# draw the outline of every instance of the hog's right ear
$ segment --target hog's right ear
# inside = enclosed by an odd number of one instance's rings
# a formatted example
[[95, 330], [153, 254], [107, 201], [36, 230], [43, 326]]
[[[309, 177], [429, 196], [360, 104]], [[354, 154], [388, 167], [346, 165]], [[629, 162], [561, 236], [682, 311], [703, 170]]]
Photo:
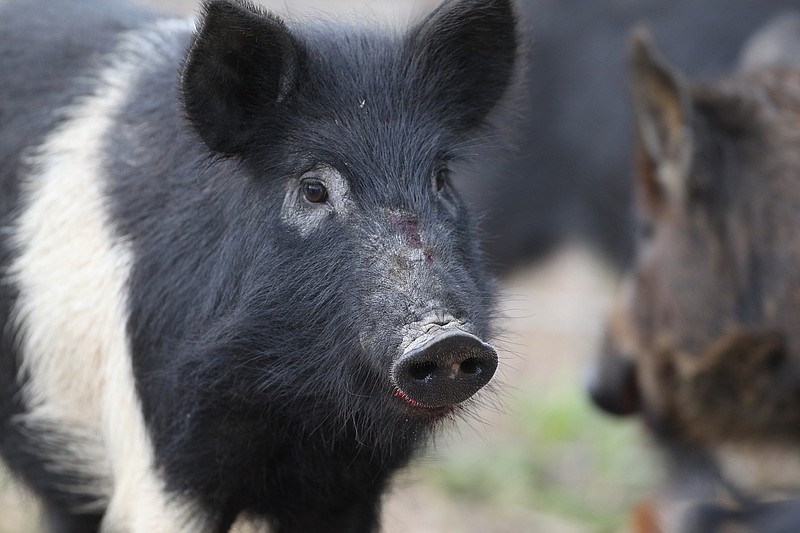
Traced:
[[199, 29], [189, 50], [181, 81], [185, 111], [194, 128], [210, 149], [225, 154], [240, 153], [254, 138], [254, 127], [259, 118], [272, 110], [290, 95], [296, 82], [298, 59], [298, 46], [281, 19], [240, 0], [213, 0], [205, 3]]
[[644, 177], [655, 181], [644, 185], [651, 195], [664, 194], [673, 199], [682, 198], [685, 192], [693, 150], [692, 122], [693, 106], [690, 87], [681, 74], [669, 65], [656, 47], [648, 30], [642, 27], [635, 29], [632, 39], [630, 59], [631, 88], [638, 140], [649, 171]]
[[515, 68], [518, 67], [520, 42], [513, 0], [447, 0], [410, 32], [409, 43], [416, 79], [423, 93], [442, 109], [443, 118], [459, 131], [467, 131], [480, 125], [505, 94], [514, 80]]

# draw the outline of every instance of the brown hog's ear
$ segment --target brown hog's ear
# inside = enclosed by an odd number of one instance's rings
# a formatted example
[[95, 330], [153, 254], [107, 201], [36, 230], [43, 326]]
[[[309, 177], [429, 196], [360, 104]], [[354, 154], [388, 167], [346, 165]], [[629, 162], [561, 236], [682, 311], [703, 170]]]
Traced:
[[517, 30], [517, 23], [512, 0], [447, 0], [412, 30], [409, 36], [410, 51], [417, 81], [425, 95], [432, 99], [441, 111], [445, 120], [450, 120], [455, 129], [464, 132], [479, 126], [504, 95], [513, 81], [518, 59], [520, 39]]
[[690, 87], [681, 74], [667, 64], [656, 47], [647, 28], [641, 27], [635, 30], [632, 39], [630, 59], [631, 89], [640, 153], [641, 164], [646, 168], [639, 173], [646, 197], [651, 202], [658, 202], [665, 193], [670, 199], [682, 199], [685, 193], [693, 151], [692, 124], [693, 105]]
[[298, 48], [288, 29], [278, 17], [263, 12], [250, 4], [236, 0], [217, 0], [204, 3], [202, 22], [188, 53], [181, 80], [183, 100], [186, 113], [196, 131], [211, 150], [226, 154], [240, 153], [252, 140], [254, 121], [272, 109], [290, 94], [295, 85], [298, 61]]

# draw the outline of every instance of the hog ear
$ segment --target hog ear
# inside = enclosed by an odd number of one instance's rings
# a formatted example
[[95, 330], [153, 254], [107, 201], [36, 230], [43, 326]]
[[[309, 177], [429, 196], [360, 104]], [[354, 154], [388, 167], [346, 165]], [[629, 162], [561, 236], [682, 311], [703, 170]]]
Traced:
[[693, 150], [692, 125], [693, 104], [690, 87], [681, 74], [669, 65], [656, 47], [648, 30], [640, 26], [633, 34], [630, 58], [631, 88], [638, 140], [645, 159], [652, 172], [646, 174], [657, 183], [647, 183], [645, 189], [654, 195], [666, 193], [671, 198], [682, 198], [685, 192]]
[[298, 48], [293, 38], [281, 19], [258, 9], [253, 5], [236, 0], [218, 0], [205, 3], [199, 29], [189, 50], [181, 81], [185, 111], [194, 128], [210, 149], [225, 154], [241, 152], [253, 139], [253, 123], [288, 97], [295, 85], [298, 60]]
[[504, 95], [514, 80], [515, 67], [518, 62], [519, 40], [513, 0], [447, 0], [412, 30], [409, 36], [412, 58], [416, 65], [416, 78], [423, 88], [423, 93], [432, 98], [443, 111], [444, 118], [452, 121], [456, 130], [467, 131], [479, 126]]

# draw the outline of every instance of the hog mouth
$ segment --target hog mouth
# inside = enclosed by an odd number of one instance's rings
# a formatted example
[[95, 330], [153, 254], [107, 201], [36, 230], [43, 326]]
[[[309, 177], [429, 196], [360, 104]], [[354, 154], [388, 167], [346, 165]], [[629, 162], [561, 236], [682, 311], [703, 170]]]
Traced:
[[425, 405], [409, 397], [399, 388], [395, 386], [393, 396], [404, 402], [406, 410], [414, 414], [426, 417], [435, 418], [442, 418], [455, 413], [461, 404], [453, 404], [436, 407]]

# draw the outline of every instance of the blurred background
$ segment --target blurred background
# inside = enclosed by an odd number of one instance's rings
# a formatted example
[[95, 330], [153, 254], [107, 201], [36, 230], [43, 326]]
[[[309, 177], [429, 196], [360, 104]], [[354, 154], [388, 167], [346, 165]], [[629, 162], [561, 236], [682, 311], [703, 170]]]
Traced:
[[[607, 418], [592, 408], [582, 388], [586, 369], [598, 347], [607, 311], [630, 252], [630, 193], [632, 120], [629, 108], [625, 63], [629, 30], [641, 21], [647, 22], [669, 59], [693, 79], [709, 79], [736, 68], [737, 56], [750, 35], [770, 18], [797, 3], [791, 0], [521, 0], [524, 27], [532, 37], [526, 75], [527, 89], [515, 112], [521, 125], [514, 152], [501, 154], [497, 165], [484, 167], [463, 177], [459, 187], [481, 216], [490, 260], [502, 283], [500, 338], [502, 384], [497, 399], [442, 433], [427, 453], [397, 478], [384, 506], [384, 533], [627, 532], [631, 508], [653, 491], [660, 477], [658, 455], [634, 419], [622, 421]], [[433, 0], [261, 0], [268, 7], [288, 17], [325, 14], [405, 27], [439, 3]], [[36, 504], [0, 470], [0, 533], [37, 532]], [[197, 9], [193, 0], [145, 0], [166, 12], [185, 16]]]

